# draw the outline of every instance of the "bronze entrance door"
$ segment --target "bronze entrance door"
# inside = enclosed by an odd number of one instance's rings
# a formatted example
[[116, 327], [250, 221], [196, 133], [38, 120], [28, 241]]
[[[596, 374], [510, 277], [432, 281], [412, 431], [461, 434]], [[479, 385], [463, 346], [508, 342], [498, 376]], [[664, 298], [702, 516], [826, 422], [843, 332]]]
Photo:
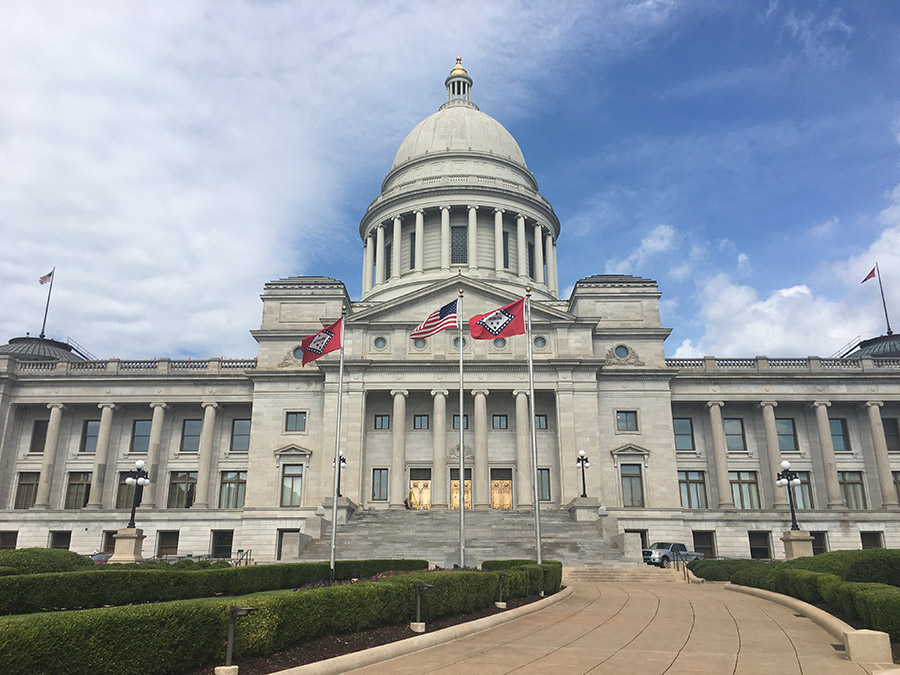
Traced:
[[512, 469], [491, 469], [491, 508], [502, 510], [511, 510], [513, 506], [512, 489]]
[[431, 501], [431, 469], [410, 469], [410, 476], [408, 498], [408, 504], [411, 509], [422, 510], [430, 509]]
[[[459, 510], [459, 468], [451, 469], [450, 493], [451, 509], [455, 510]], [[465, 468], [464, 495], [464, 505], [466, 510], [472, 509], [472, 494], [471, 469]]]

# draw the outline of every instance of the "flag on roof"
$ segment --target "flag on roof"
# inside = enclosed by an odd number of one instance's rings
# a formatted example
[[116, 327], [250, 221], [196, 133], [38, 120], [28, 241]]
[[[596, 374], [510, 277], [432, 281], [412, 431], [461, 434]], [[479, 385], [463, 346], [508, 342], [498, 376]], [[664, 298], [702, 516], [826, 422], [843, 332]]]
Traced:
[[331, 352], [341, 348], [342, 340], [343, 317], [331, 325], [324, 328], [315, 334], [304, 338], [301, 342], [302, 358], [302, 365], [315, 360]]
[[499, 337], [507, 337], [526, 333], [524, 304], [526, 298], [522, 298], [514, 302], [486, 314], [473, 316], [469, 321], [470, 333], [473, 339], [493, 339]]
[[443, 330], [456, 326], [458, 318], [457, 313], [457, 300], [452, 301], [432, 313], [420, 324], [411, 332], [411, 339], [427, 338]]
[[863, 283], [868, 280], [875, 277], [876, 275], [876, 269], [874, 266], [868, 275], [863, 279], [861, 283]]
[[52, 271], [38, 278], [41, 285], [43, 285], [51, 281], [51, 280], [53, 276], [53, 271]]

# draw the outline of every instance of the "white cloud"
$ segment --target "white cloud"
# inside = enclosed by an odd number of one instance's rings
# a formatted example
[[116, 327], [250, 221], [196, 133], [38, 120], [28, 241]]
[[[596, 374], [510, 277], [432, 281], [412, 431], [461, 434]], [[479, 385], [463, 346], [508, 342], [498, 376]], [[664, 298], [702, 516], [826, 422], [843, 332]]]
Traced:
[[662, 224], [655, 227], [643, 237], [638, 247], [628, 256], [621, 260], [608, 260], [605, 264], [605, 274], [640, 274], [641, 268], [645, 266], [650, 259], [662, 253], [670, 251], [676, 243], [676, 231], [671, 225]]
[[830, 237], [834, 232], [836, 227], [840, 221], [836, 215], [827, 220], [815, 225], [808, 230], [808, 235], [820, 239], [825, 239]]
[[827, 18], [821, 19], [812, 13], [797, 14], [793, 10], [789, 11], [784, 20], [784, 28], [799, 42], [806, 57], [814, 63], [825, 66], [833, 66], [846, 60], [848, 53], [846, 42], [854, 31], [841, 17], [841, 9], [834, 8]]
[[737, 267], [740, 272], [744, 273], [748, 273], [751, 268], [749, 257], [745, 252], [739, 252], [737, 256]]

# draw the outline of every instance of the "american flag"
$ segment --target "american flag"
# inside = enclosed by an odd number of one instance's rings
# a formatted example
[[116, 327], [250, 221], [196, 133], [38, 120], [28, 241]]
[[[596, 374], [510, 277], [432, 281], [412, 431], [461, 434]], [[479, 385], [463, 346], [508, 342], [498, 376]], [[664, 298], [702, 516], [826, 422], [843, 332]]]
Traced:
[[454, 300], [431, 314], [418, 326], [411, 333], [411, 339], [427, 338], [443, 330], [457, 326], [457, 300]]
[[39, 280], [40, 284], [43, 285], [51, 281], [53, 275], [53, 271], [51, 271], [51, 272], [47, 274], [40, 277]]

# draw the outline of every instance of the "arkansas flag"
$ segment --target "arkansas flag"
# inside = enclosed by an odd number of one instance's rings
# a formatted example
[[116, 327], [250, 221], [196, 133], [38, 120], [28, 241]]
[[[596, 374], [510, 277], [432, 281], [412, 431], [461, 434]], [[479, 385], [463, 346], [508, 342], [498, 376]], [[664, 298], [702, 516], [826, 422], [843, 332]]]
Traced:
[[507, 337], [526, 333], [524, 303], [526, 298], [522, 298], [514, 302], [486, 314], [473, 316], [469, 321], [470, 334], [473, 339], [493, 339], [499, 337]]
[[324, 328], [317, 333], [303, 339], [301, 343], [302, 355], [302, 365], [315, 360], [330, 352], [340, 349], [342, 341], [342, 325], [343, 317], [331, 325]]
[[868, 280], [875, 277], [876, 275], [876, 269], [877, 268], [873, 267], [869, 274], [863, 279], [861, 283], [863, 283]]

